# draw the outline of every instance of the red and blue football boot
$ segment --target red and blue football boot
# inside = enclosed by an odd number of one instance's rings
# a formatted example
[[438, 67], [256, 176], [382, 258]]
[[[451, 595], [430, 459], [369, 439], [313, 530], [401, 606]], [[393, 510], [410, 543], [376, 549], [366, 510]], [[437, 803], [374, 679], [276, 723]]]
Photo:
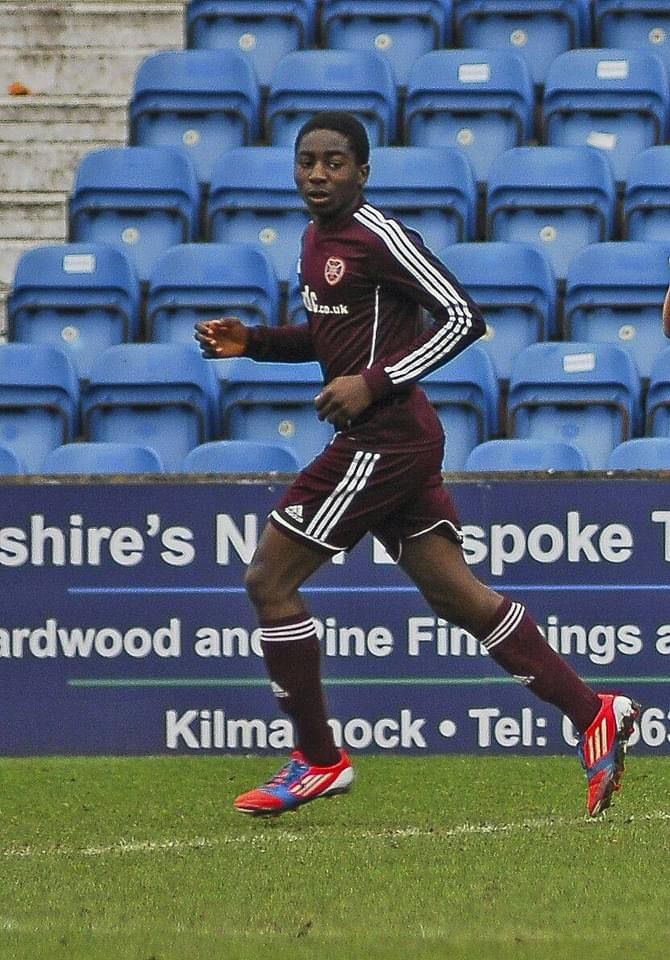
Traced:
[[634, 723], [640, 714], [640, 705], [626, 696], [610, 694], [597, 694], [601, 702], [600, 710], [579, 741], [578, 753], [588, 779], [587, 809], [590, 816], [595, 817], [610, 806], [613, 793], [620, 789], [624, 770], [624, 762], [628, 741], [634, 729]]
[[339, 759], [336, 764], [329, 766], [316, 766], [311, 764], [299, 750], [294, 750], [288, 763], [283, 766], [268, 782], [237, 797], [234, 802], [234, 806], [238, 811], [256, 816], [275, 816], [291, 810], [313, 800], [323, 797], [328, 797], [347, 792], [350, 788], [354, 778], [354, 771], [349, 757], [343, 750], [339, 750]]

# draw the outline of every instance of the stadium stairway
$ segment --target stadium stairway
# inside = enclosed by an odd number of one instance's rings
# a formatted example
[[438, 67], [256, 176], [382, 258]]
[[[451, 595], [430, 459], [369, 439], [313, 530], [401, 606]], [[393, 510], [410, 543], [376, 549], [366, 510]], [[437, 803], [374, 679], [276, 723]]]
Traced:
[[0, 0], [0, 259], [0, 340], [4, 337], [6, 322], [5, 302], [18, 258], [26, 249], [41, 244], [66, 240], [66, 204], [76, 167], [84, 154], [99, 147], [125, 144], [127, 137], [126, 111], [137, 66], [148, 55], [159, 50], [183, 47], [185, 0]]

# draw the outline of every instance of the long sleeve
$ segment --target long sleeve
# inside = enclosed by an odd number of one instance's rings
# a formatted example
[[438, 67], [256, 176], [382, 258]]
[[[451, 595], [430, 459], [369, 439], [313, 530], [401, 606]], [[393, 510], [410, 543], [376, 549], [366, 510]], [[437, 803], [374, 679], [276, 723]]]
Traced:
[[406, 230], [398, 221], [386, 218], [375, 208], [365, 204], [354, 214], [355, 218], [378, 238], [375, 271], [380, 279], [380, 296], [384, 295], [385, 288], [427, 310], [433, 318], [433, 324], [417, 335], [407, 346], [384, 355], [376, 356], [363, 373], [374, 398], [378, 399], [403, 389], [455, 357], [485, 333], [485, 322], [477, 305], [456, 279], [413, 231]]
[[245, 355], [255, 360], [262, 361], [295, 362], [311, 361], [317, 359], [311, 335], [307, 323], [293, 326], [277, 327], [254, 326], [249, 328], [249, 337]]

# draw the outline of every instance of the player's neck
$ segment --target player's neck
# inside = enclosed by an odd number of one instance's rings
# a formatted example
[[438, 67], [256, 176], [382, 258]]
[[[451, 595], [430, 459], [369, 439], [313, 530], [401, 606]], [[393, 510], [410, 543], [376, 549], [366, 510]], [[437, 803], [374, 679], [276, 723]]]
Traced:
[[350, 204], [343, 208], [332, 214], [318, 215], [314, 215], [313, 219], [318, 230], [328, 232], [340, 228], [348, 223], [351, 219], [354, 213], [364, 202], [363, 196], [359, 194]]

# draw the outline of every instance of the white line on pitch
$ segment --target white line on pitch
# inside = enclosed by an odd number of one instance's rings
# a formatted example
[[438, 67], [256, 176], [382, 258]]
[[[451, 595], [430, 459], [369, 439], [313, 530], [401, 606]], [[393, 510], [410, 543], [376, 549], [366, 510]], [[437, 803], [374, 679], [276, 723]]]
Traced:
[[[185, 850], [212, 849], [229, 845], [242, 844], [257, 846], [278, 842], [291, 843], [305, 840], [305, 833], [274, 829], [263, 833], [247, 833], [218, 837], [198, 837], [182, 839], [146, 840], [121, 839], [108, 845], [77, 848], [64, 846], [40, 847], [25, 846], [0, 848], [0, 858], [39, 858], [65, 856], [72, 857], [99, 857], [122, 854], [176, 852]], [[601, 820], [590, 820], [585, 817], [575, 818], [550, 817], [531, 819], [508, 823], [466, 823], [443, 829], [412, 827], [373, 831], [348, 828], [346, 833], [356, 839], [373, 840], [412, 839], [427, 837], [446, 839], [466, 835], [501, 835], [517, 832], [526, 832], [542, 830], [553, 827], [596, 825]], [[633, 823], [643, 823], [651, 821], [670, 821], [670, 812], [656, 811], [640, 817], [629, 817], [626, 822]]]

